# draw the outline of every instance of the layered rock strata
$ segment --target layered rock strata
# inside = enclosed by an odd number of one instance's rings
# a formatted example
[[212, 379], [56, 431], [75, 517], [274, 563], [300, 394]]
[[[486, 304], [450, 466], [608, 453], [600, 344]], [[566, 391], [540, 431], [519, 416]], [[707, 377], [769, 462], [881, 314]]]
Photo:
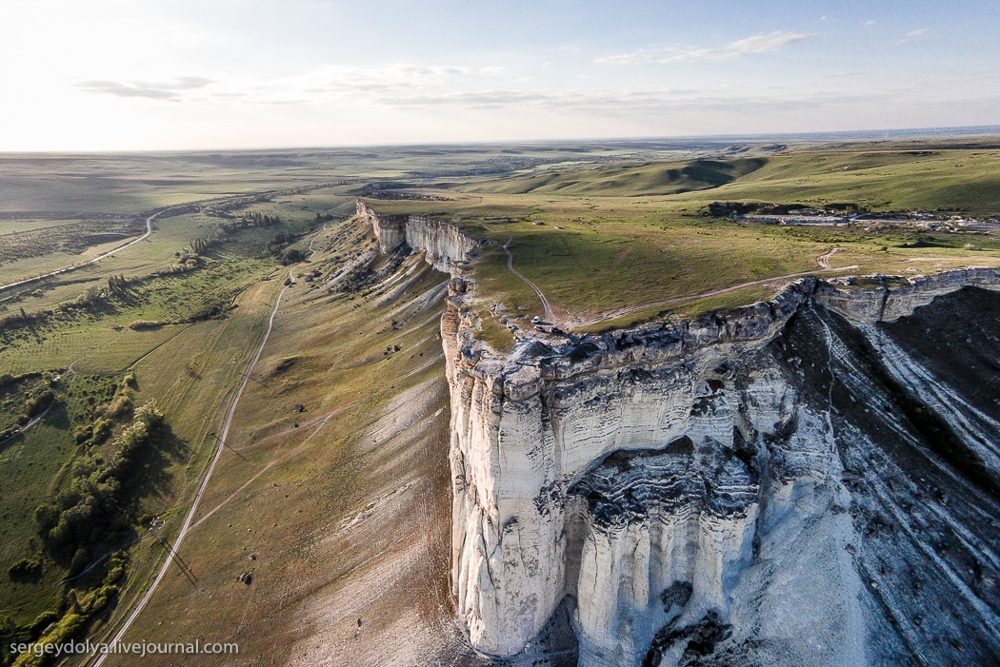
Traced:
[[466, 264], [474, 250], [479, 246], [478, 242], [462, 233], [455, 225], [428, 217], [416, 215], [395, 215], [378, 213], [358, 199], [356, 205], [357, 214], [372, 224], [381, 252], [389, 254], [406, 247], [415, 252], [424, 252], [426, 262], [439, 271], [456, 275], [460, 272], [460, 267]]
[[[468, 284], [455, 278], [441, 326], [451, 397], [451, 467], [454, 480], [452, 586], [472, 644], [478, 651], [522, 664], [639, 665], [805, 665], [1000, 664], [1000, 469], [1000, 273], [993, 269], [969, 269], [922, 277], [872, 277], [824, 282], [799, 280], [770, 302], [683, 323], [661, 323], [599, 336], [521, 336], [511, 354], [501, 356], [477, 339], [475, 317], [463, 307]], [[478, 245], [453, 225], [421, 216], [382, 216], [358, 202], [358, 213], [371, 221], [383, 252], [421, 251], [430, 265], [457, 276]]]
[[[475, 338], [475, 323], [463, 313], [461, 280], [454, 283], [442, 326], [452, 407], [451, 465], [454, 481], [452, 585], [473, 646], [488, 655], [516, 656], [569, 608], [580, 664], [891, 664], [899, 659], [945, 664], [952, 659], [1000, 660], [1000, 561], [992, 546], [999, 537], [1000, 417], [995, 402], [977, 408], [891, 332], [894, 320], [918, 320], [934, 299], [968, 299], [1000, 288], [1000, 273], [991, 269], [971, 269], [922, 279], [876, 278], [830, 285], [806, 278], [787, 287], [774, 301], [688, 322], [654, 325], [597, 336], [543, 336], [520, 340], [511, 355], [499, 355]], [[929, 491], [931, 474], [959, 485], [964, 507], [956, 510]], [[942, 609], [933, 621], [906, 603], [918, 588]], [[927, 336], [946, 324], [927, 322]]]

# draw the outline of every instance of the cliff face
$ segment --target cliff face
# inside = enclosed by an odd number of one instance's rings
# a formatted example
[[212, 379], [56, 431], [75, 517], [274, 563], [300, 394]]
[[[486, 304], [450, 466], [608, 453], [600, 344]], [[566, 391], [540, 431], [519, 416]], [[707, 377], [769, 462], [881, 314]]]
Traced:
[[[721, 316], [584, 338], [553, 336], [524, 340], [504, 358], [480, 343], [461, 311], [461, 285], [456, 281], [442, 325], [452, 409], [453, 589], [474, 648], [507, 657], [545, 645], [560, 618], [581, 665], [768, 664], [809, 665], [1000, 661], [1000, 558], [992, 547], [1000, 537], [1000, 410], [964, 381], [960, 367], [913, 343], [947, 335], [955, 320], [932, 309], [979, 300], [1000, 311], [1000, 290], [1000, 272], [977, 269], [906, 281], [882, 279], [832, 285], [808, 279], [792, 284], [776, 299]], [[997, 368], [1000, 317], [987, 326], [978, 368]]]
[[427, 263], [438, 270], [447, 273], [457, 274], [459, 267], [467, 262], [470, 254], [479, 245], [476, 241], [466, 236], [454, 225], [422, 216], [410, 215], [395, 215], [379, 214], [359, 199], [356, 204], [357, 214], [370, 222], [378, 239], [380, 250], [384, 253], [392, 253], [406, 246], [414, 252], [424, 252]]
[[881, 322], [893, 322], [903, 316], [911, 314], [915, 308], [929, 304], [937, 297], [970, 286], [988, 289], [997, 289], [995, 269], [974, 268], [957, 270], [926, 276], [917, 276], [906, 279], [891, 277], [877, 277], [864, 279], [848, 278], [836, 284], [822, 284], [814, 295], [816, 302], [858, 324]]

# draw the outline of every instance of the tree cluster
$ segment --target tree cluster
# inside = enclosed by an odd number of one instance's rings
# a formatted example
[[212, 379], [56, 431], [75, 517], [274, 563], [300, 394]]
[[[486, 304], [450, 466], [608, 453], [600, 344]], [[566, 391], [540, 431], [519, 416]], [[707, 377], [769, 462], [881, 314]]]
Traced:
[[280, 217], [276, 214], [273, 216], [267, 214], [263, 214], [259, 211], [252, 210], [244, 213], [241, 220], [246, 226], [263, 227], [268, 227], [280, 223]]
[[108, 536], [127, 528], [124, 517], [127, 499], [121, 490], [134, 474], [137, 455], [148, 442], [153, 431], [162, 425], [163, 416], [152, 401], [135, 410], [132, 422], [120, 432], [112, 444], [110, 454], [89, 452], [79, 457], [72, 467], [72, 482], [53, 499], [38, 506], [35, 512], [35, 518], [45, 547], [53, 557], [62, 560], [71, 559], [71, 573], [87, 564], [92, 547], [105, 541]]
[[109, 276], [108, 281], [108, 287], [110, 292], [118, 294], [126, 293], [129, 282], [122, 274], [115, 275]]

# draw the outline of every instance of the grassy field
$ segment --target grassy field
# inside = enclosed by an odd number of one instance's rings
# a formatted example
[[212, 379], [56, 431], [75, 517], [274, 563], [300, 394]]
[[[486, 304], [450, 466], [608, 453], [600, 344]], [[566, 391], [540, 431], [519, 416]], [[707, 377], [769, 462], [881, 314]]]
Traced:
[[[0, 399], [0, 432], [24, 421], [24, 403], [52, 378], [53, 403], [40, 422], [0, 444], [0, 630], [5, 638], [29, 640], [44, 632], [55, 638], [76, 609], [86, 618], [108, 613], [100, 591], [122, 589], [110, 598], [128, 600], [144, 587], [143, 575], [159, 565], [165, 553], [147, 531], [150, 526], [168, 536], [180, 502], [192, 494], [217, 443], [207, 434], [216, 428], [266, 323], [273, 297], [282, 286], [280, 252], [319, 224], [316, 218], [354, 203], [333, 189], [314, 188], [245, 204], [238, 199], [222, 218], [196, 212], [158, 219], [149, 239], [89, 267], [0, 293], [0, 378], [27, 374], [26, 379], [7, 384]], [[77, 555], [53, 551], [36, 520], [36, 508], [74, 490], [81, 460], [88, 466], [115, 459], [134, 407], [156, 400], [167, 421], [129, 461], [140, 471], [114, 494], [122, 524]], [[75, 263], [102, 250], [98, 244], [73, 257], [59, 252], [18, 262], [35, 270], [59, 266], [65, 256]], [[68, 225], [62, 220], [58, 225], [23, 225], [15, 234], [61, 234]], [[96, 432], [109, 406], [117, 406], [102, 439], [90, 445], [86, 433]], [[239, 223], [243, 215], [251, 211], [267, 213], [272, 222], [260, 227]], [[110, 583], [102, 577], [118, 576], [116, 549], [128, 563], [125, 576]], [[130, 377], [127, 400], [116, 395], [113, 388]], [[102, 383], [112, 386], [111, 395], [102, 399], [94, 393]], [[210, 244], [195, 252], [196, 239], [212, 239]]]
[[84, 214], [133, 215], [171, 205], [267, 191], [293, 191], [305, 187], [342, 184], [356, 188], [374, 179], [426, 177], [448, 178], [476, 173], [504, 173], [545, 164], [586, 162], [644, 156], [672, 157], [691, 151], [684, 142], [594, 142], [583, 148], [577, 145], [543, 144], [532, 145], [383, 147], [372, 149], [317, 149], [137, 154], [0, 154], [0, 221], [26, 218], [47, 219], [67, 213], [72, 220]]
[[526, 176], [517, 176], [470, 187], [468, 191], [501, 194], [555, 194], [565, 196], [612, 196], [669, 195], [718, 187], [759, 169], [767, 163], [762, 157], [727, 161], [713, 160], [695, 160], [673, 163], [658, 163], [639, 165], [613, 165], [595, 168], [588, 166], [567, 169], [562, 165], [554, 165]]
[[[236, 413], [231, 440], [204, 498], [181, 554], [198, 578], [196, 587], [178, 570], [170, 574], [127, 638], [154, 637], [163, 642], [189, 636], [240, 642], [241, 653], [268, 664], [284, 664], [293, 657], [335, 655], [345, 664], [365, 664], [383, 659], [401, 644], [436, 643], [436, 650], [457, 640], [453, 626], [449, 629], [447, 584], [448, 530], [447, 416], [441, 345], [437, 331], [446, 278], [412, 257], [396, 270], [398, 293], [386, 288], [390, 280], [363, 284], [348, 292], [330, 291], [321, 283], [298, 283], [286, 296], [275, 322], [276, 328]], [[350, 257], [371, 246], [371, 231], [353, 221], [332, 225], [316, 239], [317, 256], [304, 267], [330, 276]], [[414, 614], [433, 617], [442, 630], [436, 638], [416, 637], [399, 627]], [[345, 648], [340, 637], [355, 633], [357, 615], [364, 615], [365, 637]], [[150, 366], [172, 353], [166, 346], [148, 359]], [[250, 586], [235, 580], [244, 571], [254, 575]], [[370, 266], [377, 272], [387, 261], [379, 258]]]
[[[542, 314], [537, 297], [506, 270], [506, 256], [500, 247], [509, 238], [516, 268], [542, 289], [553, 305], [560, 323], [572, 327], [647, 303], [698, 294], [767, 278], [817, 270], [819, 256], [837, 248], [830, 260], [833, 269], [848, 267], [847, 272], [919, 273], [966, 265], [996, 265], [1000, 259], [1000, 244], [996, 235], [961, 233], [924, 234], [906, 229], [866, 230], [862, 224], [845, 227], [786, 226], [735, 222], [706, 215], [711, 202], [756, 202], [819, 207], [848, 204], [868, 211], [927, 211], [963, 215], [994, 216], [1000, 214], [1000, 151], [990, 142], [975, 147], [949, 144], [806, 146], [752, 158], [606, 166], [551, 166], [493, 179], [468, 179], [437, 188], [417, 187], [413, 191], [439, 197], [435, 200], [369, 200], [374, 209], [390, 213], [421, 212], [454, 222], [470, 235], [492, 240], [473, 270], [485, 298], [502, 302], [511, 314], [529, 317]], [[727, 295], [726, 305], [739, 305], [737, 298]], [[760, 289], [736, 292], [759, 297]]]
[[[0, 245], [14, 249], [0, 264], [0, 283], [76, 263], [119, 244], [101, 234], [169, 205], [198, 204], [155, 220], [150, 238], [86, 268], [0, 293], [0, 376], [27, 374], [0, 387], [0, 431], [23, 422], [27, 403], [52, 390], [52, 407], [37, 424], [0, 446], [0, 635], [37, 638], [56, 619], [88, 605], [112, 571], [110, 553], [122, 549], [126, 562], [113, 603], [91, 615], [90, 637], [107, 639], [168, 557], [160, 541], [175, 536], [215, 450], [224, 415], [238, 389], [289, 272], [299, 280], [285, 291], [272, 333], [235, 414], [229, 439], [179, 555], [189, 570], [172, 569], [125, 639], [239, 641], [247, 662], [366, 664], [387, 659], [429, 663], [464, 651], [450, 616], [448, 423], [439, 323], [447, 279], [415, 258], [375, 256], [371, 230], [350, 215], [357, 195], [382, 212], [422, 212], [455, 223], [471, 236], [489, 240], [471, 269], [485, 338], [504, 349], [513, 340], [499, 314], [527, 321], [542, 310], [533, 291], [507, 270], [506, 241], [516, 268], [546, 292], [561, 326], [590, 332], [726, 309], [767, 298], [782, 286], [781, 279], [699, 298], [712, 290], [818, 270], [818, 258], [836, 248], [827, 276], [878, 271], [906, 275], [960, 266], [1000, 264], [1000, 240], [992, 234], [739, 223], [705, 214], [712, 202], [763, 202], [817, 206], [848, 204], [874, 211], [942, 211], [981, 216], [1000, 214], [1000, 151], [990, 143], [934, 143], [768, 146], [649, 142], [546, 145], [98, 156], [0, 156]], [[83, 559], [49, 552], [35, 516], [36, 507], [73, 488], [82, 468], [113, 459], [137, 407], [154, 399], [165, 420], [136, 456], [118, 526]], [[327, 282], [360, 256], [368, 258], [340, 281]], [[95, 438], [101, 418], [114, 413], [107, 437]], [[312, 259], [283, 266], [290, 250]], [[91, 563], [83, 578], [63, 581]], [[16, 577], [7, 569], [27, 559]]]

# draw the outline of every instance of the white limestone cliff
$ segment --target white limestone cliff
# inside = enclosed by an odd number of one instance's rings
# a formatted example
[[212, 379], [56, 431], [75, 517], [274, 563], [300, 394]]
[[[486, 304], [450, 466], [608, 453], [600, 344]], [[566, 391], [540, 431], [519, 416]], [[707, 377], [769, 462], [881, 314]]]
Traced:
[[424, 252], [426, 262], [439, 271], [456, 275], [462, 265], [466, 264], [478, 243], [461, 232], [455, 225], [424, 216], [414, 215], [392, 215], [378, 213], [359, 199], [356, 203], [357, 214], [370, 222], [378, 240], [380, 249], [384, 253], [391, 253], [405, 246], [410, 248], [413, 252]]
[[842, 315], [854, 323], [892, 322], [903, 316], [912, 314], [915, 308], [929, 304], [937, 297], [969, 286], [992, 290], [1000, 290], [995, 269], [987, 268], [970, 268], [955, 270], [926, 276], [922, 275], [905, 278], [898, 277], [876, 276], [865, 279], [848, 278], [821, 285], [815, 296], [816, 302]]
[[[964, 269], [929, 276], [798, 280], [769, 302], [681, 323], [658, 323], [598, 336], [521, 334], [512, 353], [501, 356], [479, 339], [465, 280], [453, 278], [441, 327], [451, 408], [450, 464], [453, 480], [452, 589], [472, 646], [483, 653], [531, 664], [627, 665], [874, 665], [901, 661], [1000, 660], [1000, 557], [987, 546], [999, 540], [1000, 488], [1000, 419], [971, 406], [969, 396], [949, 387], [889, 337], [883, 327], [965, 287], [1000, 291], [997, 269]], [[436, 268], [458, 276], [478, 245], [453, 225], [424, 217], [380, 215], [358, 201], [358, 213], [371, 221], [383, 253], [409, 246]], [[544, 645], [560, 632], [571, 634], [572, 649], [547, 653]], [[908, 601], [926, 590], [934, 594], [923, 602], [942, 611], [932, 619]], [[968, 554], [952, 544], [975, 546]]]
[[[783, 330], [792, 316], [820, 304], [856, 322], [890, 321], [966, 285], [1000, 290], [1000, 274], [992, 269], [971, 269], [925, 278], [883, 281], [873, 288], [800, 279], [773, 301], [692, 322], [654, 325], [598, 337], [525, 339], [505, 358], [478, 341], [455, 288], [442, 324], [452, 408], [451, 461], [454, 485], [452, 585], [473, 646], [488, 655], [514, 656], [541, 633], [561, 602], [572, 599], [580, 665], [638, 665], [652, 653], [666, 665], [679, 663], [685, 644], [671, 643], [670, 633], [709, 633], [716, 625], [738, 635], [752, 625], [755, 638], [796, 646], [784, 664], [868, 664], [863, 643], [865, 614], [858, 594], [864, 585], [846, 549], [860, 540], [845, 509], [851, 502], [834, 439], [830, 405], [809, 404], [788, 365], [763, 350]], [[763, 582], [764, 557], [780, 565]], [[829, 638], [823, 646], [810, 646], [808, 636]]]

